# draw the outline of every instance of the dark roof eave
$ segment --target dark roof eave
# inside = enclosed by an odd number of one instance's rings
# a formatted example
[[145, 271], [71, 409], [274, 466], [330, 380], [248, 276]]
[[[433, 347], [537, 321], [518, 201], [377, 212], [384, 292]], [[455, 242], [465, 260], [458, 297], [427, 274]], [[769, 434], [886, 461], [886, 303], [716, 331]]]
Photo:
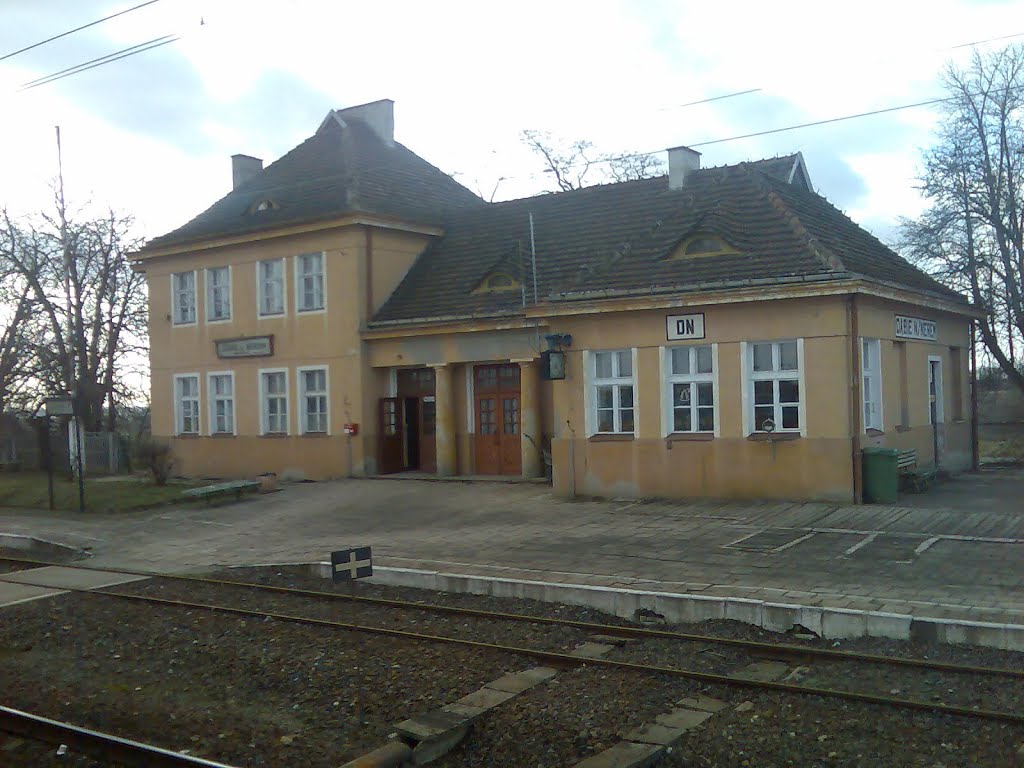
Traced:
[[223, 238], [238, 238], [243, 239], [267, 234], [276, 230], [299, 226], [315, 224], [353, 217], [375, 217], [417, 229], [440, 229], [447, 225], [447, 221], [417, 221], [409, 219], [397, 219], [391, 215], [374, 211], [364, 207], [354, 207], [324, 215], [309, 217], [303, 217], [275, 223], [271, 225], [238, 232], [206, 233], [202, 235], [162, 242], [161, 237], [155, 238], [136, 251], [133, 258], [146, 259], [150, 251], [161, 251], [168, 248], [178, 248], [183, 252], [208, 243], [213, 243]]
[[367, 324], [365, 330], [369, 331], [415, 325], [433, 325], [457, 322], [506, 319], [510, 317], [523, 316], [523, 307], [509, 310], [472, 313], [455, 315], [445, 315], [405, 318], [399, 318], [384, 320], [374, 320]]

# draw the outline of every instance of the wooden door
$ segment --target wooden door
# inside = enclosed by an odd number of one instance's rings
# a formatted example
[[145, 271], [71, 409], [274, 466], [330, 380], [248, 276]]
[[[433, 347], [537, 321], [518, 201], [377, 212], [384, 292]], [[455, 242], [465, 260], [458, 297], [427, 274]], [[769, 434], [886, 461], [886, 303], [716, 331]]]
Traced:
[[476, 426], [475, 449], [476, 458], [475, 473], [484, 475], [501, 474], [501, 437], [499, 431], [500, 418], [497, 395], [493, 393], [476, 396]]
[[398, 398], [381, 398], [379, 402], [379, 439], [380, 443], [379, 452], [380, 456], [379, 473], [384, 474], [400, 472], [403, 468], [403, 451], [404, 445], [401, 421], [401, 413]]
[[521, 475], [521, 455], [520, 414], [519, 410], [520, 398], [519, 392], [511, 393], [500, 394], [501, 418], [500, 441], [501, 445], [501, 467], [500, 474], [507, 475]]
[[519, 366], [514, 364], [477, 366], [475, 370], [475, 473], [480, 474], [515, 475], [521, 474], [520, 395]]

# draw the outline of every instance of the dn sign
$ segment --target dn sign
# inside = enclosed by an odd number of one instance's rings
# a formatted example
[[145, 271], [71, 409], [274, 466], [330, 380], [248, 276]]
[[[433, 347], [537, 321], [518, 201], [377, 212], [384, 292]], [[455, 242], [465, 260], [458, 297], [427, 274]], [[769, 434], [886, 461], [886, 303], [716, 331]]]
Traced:
[[705, 318], [703, 313], [684, 315], [673, 315], [667, 317], [667, 340], [672, 341], [680, 340], [699, 339], [705, 338]]

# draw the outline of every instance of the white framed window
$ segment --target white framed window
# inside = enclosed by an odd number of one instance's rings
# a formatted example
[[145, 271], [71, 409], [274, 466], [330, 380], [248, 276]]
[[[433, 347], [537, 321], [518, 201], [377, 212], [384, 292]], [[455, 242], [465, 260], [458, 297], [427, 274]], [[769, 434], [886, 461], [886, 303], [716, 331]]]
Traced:
[[324, 256], [322, 252], [301, 254], [295, 258], [296, 312], [311, 312], [325, 309], [324, 280]]
[[280, 315], [285, 313], [285, 281], [284, 258], [257, 262], [257, 287], [258, 315], [262, 317]]
[[174, 325], [190, 325], [196, 323], [196, 275], [195, 271], [185, 272], [171, 274], [172, 290], [172, 316]]
[[881, 361], [881, 343], [879, 339], [861, 338], [862, 389], [863, 417], [864, 431], [871, 429], [882, 431], [883, 427]]
[[792, 340], [743, 343], [745, 380], [744, 387], [744, 423], [746, 433], [761, 432], [798, 432], [803, 434], [805, 430], [805, 411], [803, 371], [803, 339]]
[[635, 349], [618, 350], [587, 353], [588, 435], [601, 434], [634, 434], [636, 418], [635, 389]]
[[231, 276], [230, 265], [216, 268], [208, 268], [205, 275], [206, 291], [206, 322], [223, 322], [231, 319]]
[[230, 372], [217, 372], [208, 374], [209, 426], [210, 433], [214, 435], [235, 434], [234, 397], [234, 374]]
[[191, 374], [178, 374], [173, 377], [175, 424], [175, 433], [179, 435], [198, 435], [200, 430], [199, 416], [200, 408], [199, 374], [193, 373]]
[[328, 372], [326, 367], [297, 368], [297, 374], [299, 391], [300, 423], [300, 434], [329, 434], [329, 409]]
[[663, 347], [663, 377], [666, 408], [664, 414], [666, 418], [665, 433], [715, 433], [717, 429], [716, 404], [715, 362], [716, 352], [714, 345]]
[[268, 369], [259, 371], [259, 385], [261, 409], [261, 434], [289, 434], [288, 405], [288, 369]]

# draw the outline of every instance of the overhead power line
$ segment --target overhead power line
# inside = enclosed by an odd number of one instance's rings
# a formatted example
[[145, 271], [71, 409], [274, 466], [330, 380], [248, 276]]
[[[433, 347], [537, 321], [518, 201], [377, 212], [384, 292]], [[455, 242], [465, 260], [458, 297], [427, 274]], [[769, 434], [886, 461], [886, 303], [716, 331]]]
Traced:
[[1024, 32], [1021, 32], [988, 39], [970, 42], [952, 46], [947, 50], [951, 50], [979, 45], [992, 42], [996, 42], [1024, 36]]
[[746, 90], [707, 98], [676, 105], [669, 106], [660, 108], [658, 111], [666, 111], [674, 109], [678, 109], [721, 100], [749, 94], [759, 92], [763, 90], [762, 88], [755, 88]]
[[17, 50], [0, 57], [0, 61], [2, 61], [25, 52], [70, 35], [85, 29], [153, 4], [160, 0], [148, 0], [148, 1], [124, 10], [56, 35]]
[[687, 145], [691, 148], [716, 144], [748, 138], [756, 137], [827, 124], [914, 108], [925, 106], [952, 100], [951, 98], [947, 97], [891, 107], [800, 124], [719, 139], [705, 141]]
[[172, 34], [156, 38], [74, 66], [65, 69], [22, 84], [18, 90], [23, 91], [38, 87], [115, 61], [142, 53], [180, 40], [183, 36], [178, 34]]

